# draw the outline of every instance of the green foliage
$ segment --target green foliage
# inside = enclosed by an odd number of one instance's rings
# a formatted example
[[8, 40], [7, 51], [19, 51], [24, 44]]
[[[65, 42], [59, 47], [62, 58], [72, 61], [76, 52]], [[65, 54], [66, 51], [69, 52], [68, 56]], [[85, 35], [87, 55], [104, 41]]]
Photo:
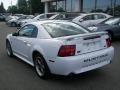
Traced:
[[39, 13], [43, 13], [44, 11], [44, 3], [41, 3], [41, 0], [28, 0], [29, 4], [28, 2], [29, 5], [28, 5], [30, 8], [30, 10], [32, 14]]
[[0, 9], [0, 13], [5, 13], [6, 11], [4, 7], [3, 2], [1, 2]]
[[18, 0], [18, 8], [22, 6], [23, 7], [27, 7], [27, 3], [26, 0]]
[[21, 14], [19, 13], [24, 14], [29, 14], [42, 13], [44, 12], [44, 3], [40, 3], [42, 2], [39, 0], [18, 0], [17, 5], [18, 6], [10, 6], [7, 11], [10, 12], [12, 12], [14, 15], [14, 13], [18, 13]]
[[17, 6], [13, 5], [15, 6], [9, 6], [7, 12], [10, 13], [14, 13], [12, 14], [18, 13], [18, 11]]
[[27, 1], [25, 0], [18, 0], [18, 4], [17, 2], [18, 8], [18, 13], [27, 14], [28, 14], [28, 12]]

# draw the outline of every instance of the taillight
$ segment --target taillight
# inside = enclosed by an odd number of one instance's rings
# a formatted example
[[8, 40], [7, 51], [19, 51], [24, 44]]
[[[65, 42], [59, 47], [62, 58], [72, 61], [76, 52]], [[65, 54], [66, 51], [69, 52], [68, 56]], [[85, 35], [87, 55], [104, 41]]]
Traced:
[[73, 56], [75, 55], [76, 47], [76, 45], [63, 45], [65, 46], [61, 46], [60, 51], [59, 49], [58, 56], [60, 57]]
[[106, 39], [107, 48], [108, 47], [110, 47], [112, 43], [110, 38]]

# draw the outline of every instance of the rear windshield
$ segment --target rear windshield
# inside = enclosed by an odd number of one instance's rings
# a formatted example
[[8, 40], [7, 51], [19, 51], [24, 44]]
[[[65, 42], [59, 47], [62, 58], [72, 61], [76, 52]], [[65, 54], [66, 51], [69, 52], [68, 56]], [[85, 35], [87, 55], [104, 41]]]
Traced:
[[89, 33], [89, 31], [88, 31], [82, 27], [74, 23], [70, 22], [59, 22], [55, 23], [48, 23], [42, 24], [45, 29], [50, 35], [53, 39], [54, 38], [60, 37], [73, 35], [82, 34]]

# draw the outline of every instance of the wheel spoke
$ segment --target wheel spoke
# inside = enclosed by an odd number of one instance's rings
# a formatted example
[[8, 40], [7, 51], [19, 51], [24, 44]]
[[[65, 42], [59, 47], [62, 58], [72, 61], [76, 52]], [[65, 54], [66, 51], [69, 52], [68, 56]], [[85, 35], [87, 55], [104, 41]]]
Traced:
[[41, 65], [41, 64], [40, 60], [37, 60], [39, 65]]
[[11, 52], [11, 48], [9, 43], [7, 43], [6, 47], [7, 45], [7, 52], [9, 56]]
[[44, 75], [45, 71], [45, 67], [43, 61], [42, 63], [41, 58], [37, 57], [36, 58], [36, 67], [37, 71], [40, 76]]

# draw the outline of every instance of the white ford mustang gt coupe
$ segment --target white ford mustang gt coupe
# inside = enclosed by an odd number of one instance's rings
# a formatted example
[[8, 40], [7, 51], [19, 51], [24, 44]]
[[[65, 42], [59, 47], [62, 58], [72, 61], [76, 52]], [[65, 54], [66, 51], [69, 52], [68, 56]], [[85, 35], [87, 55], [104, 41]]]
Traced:
[[7, 53], [10, 57], [14, 55], [31, 65], [34, 66], [37, 73], [41, 78], [45, 78], [49, 76], [52, 72], [52, 74], [65, 75], [65, 76], [73, 74], [79, 74], [88, 71], [96, 69], [106, 65], [110, 63], [114, 55], [114, 49], [111, 45], [111, 42], [106, 32], [97, 32], [93, 33], [86, 29], [74, 23], [68, 21], [56, 20], [47, 20], [45, 21], [33, 22], [28, 24], [24, 26], [18, 31], [14, 33], [7, 36], [6, 41], [6, 47]]

